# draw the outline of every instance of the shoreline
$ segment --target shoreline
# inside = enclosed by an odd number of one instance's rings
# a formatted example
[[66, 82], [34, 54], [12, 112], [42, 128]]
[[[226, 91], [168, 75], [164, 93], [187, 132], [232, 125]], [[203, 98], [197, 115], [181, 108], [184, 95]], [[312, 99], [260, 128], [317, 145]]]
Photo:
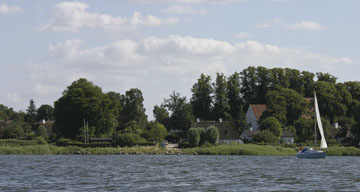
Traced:
[[[166, 148], [154, 146], [148, 147], [104, 147], [88, 148], [73, 146], [57, 146], [50, 144], [46, 144], [44, 145], [11, 146], [0, 146], [0, 155], [241, 155], [264, 156], [295, 156], [297, 152], [297, 149], [292, 147], [287, 147], [267, 145], [243, 144], [226, 144], [214, 146], [181, 149], [175, 148]], [[353, 147], [331, 147], [326, 150], [328, 154], [327, 156], [360, 156], [360, 149]]]

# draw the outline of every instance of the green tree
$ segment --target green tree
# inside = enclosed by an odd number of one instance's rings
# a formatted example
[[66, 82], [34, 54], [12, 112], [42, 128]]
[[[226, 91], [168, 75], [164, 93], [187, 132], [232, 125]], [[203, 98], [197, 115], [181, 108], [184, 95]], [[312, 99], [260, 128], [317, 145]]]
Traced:
[[314, 120], [312, 119], [308, 119], [300, 118], [294, 122], [294, 124], [296, 131], [296, 138], [295, 138], [297, 143], [305, 142], [305, 141], [314, 139]]
[[262, 121], [262, 122], [260, 126], [260, 129], [263, 130], [268, 130], [274, 134], [275, 136], [280, 137], [281, 135], [282, 130], [280, 122], [274, 117], [269, 117]]
[[4, 121], [10, 120], [14, 120], [14, 117], [16, 116], [16, 112], [13, 110], [14, 109], [10, 107], [10, 108], [4, 105], [0, 104], [0, 120], [6, 120]]
[[262, 142], [270, 144], [277, 144], [279, 142], [279, 138], [275, 135], [269, 130], [263, 130], [258, 133], [259, 134], [254, 135], [253, 140], [254, 142], [258, 142], [258, 143]]
[[303, 71], [302, 73], [301, 71], [301, 79], [303, 83], [304, 81], [304, 97], [313, 97], [314, 85], [315, 81], [314, 80], [315, 74], [312, 73], [307, 71]]
[[218, 128], [212, 125], [207, 128], [206, 129], [206, 137], [207, 139], [205, 140], [212, 144], [214, 144], [214, 145], [218, 143], [220, 135], [219, 132]]
[[57, 129], [56, 131], [58, 136], [73, 139], [80, 137], [84, 134], [81, 130], [83, 126], [83, 120], [88, 121], [90, 127], [95, 127], [95, 132], [96, 136], [100, 137], [104, 135], [111, 135], [117, 125], [116, 117], [111, 105], [113, 103], [109, 97], [103, 93], [101, 88], [82, 78], [76, 81], [75, 81], [63, 92], [63, 96], [58, 99], [55, 103], [54, 113]]
[[190, 127], [191, 121], [194, 119], [192, 115], [192, 106], [186, 101], [186, 97], [182, 97], [181, 98], [180, 93], [176, 93], [175, 91], [171, 94], [169, 99], [164, 99], [164, 101], [163, 106], [168, 109], [171, 113], [170, 119], [171, 121], [171, 129], [176, 130], [182, 130], [183, 136], [185, 139], [188, 130]]
[[202, 73], [200, 77], [197, 81], [193, 86], [191, 90], [192, 92], [191, 104], [193, 108], [193, 112], [196, 118], [199, 118], [203, 120], [211, 120], [212, 103], [212, 99], [213, 89], [211, 85], [211, 78], [210, 76], [206, 76]]
[[189, 143], [191, 147], [197, 147], [199, 145], [200, 139], [200, 135], [199, 131], [195, 128], [190, 128], [187, 133], [187, 138]]
[[32, 125], [36, 122], [37, 112], [37, 111], [34, 100], [32, 98], [29, 103], [29, 105], [26, 111], [26, 115], [25, 118], [26, 122], [30, 123]]
[[8, 139], [20, 139], [24, 136], [24, 132], [22, 127], [20, 123], [12, 123], [10, 126], [6, 127], [3, 134], [3, 138]]
[[213, 116], [215, 120], [222, 118], [224, 120], [228, 120], [230, 119], [229, 110], [230, 112], [230, 108], [227, 93], [227, 87], [228, 87], [227, 83], [226, 78], [224, 75], [224, 74], [217, 73], [217, 77], [216, 78], [215, 83], [213, 83], [214, 97], [214, 101]]
[[37, 113], [37, 118], [36, 116], [37, 121], [46, 120], [53, 120], [54, 118], [54, 108], [50, 105], [45, 104], [43, 105], [42, 105], [38, 108]]
[[48, 136], [45, 126], [41, 125], [39, 125], [36, 130], [35, 133], [35, 135], [39, 137], [48, 138]]
[[316, 74], [318, 81], [322, 81], [327, 82], [334, 84], [336, 83], [337, 78], [328, 73], [323, 73], [320, 72], [316, 73]]
[[148, 127], [147, 130], [147, 134], [148, 138], [146, 138], [150, 141], [161, 142], [167, 135], [167, 131], [165, 127], [161, 123], [157, 122], [151, 122]]
[[145, 109], [143, 104], [144, 100], [141, 90], [134, 88], [127, 91], [126, 90], [124, 101], [122, 113], [121, 112], [123, 119], [123, 124], [125, 124], [131, 121], [135, 121], [143, 130], [147, 125], [147, 116], [145, 113]]
[[257, 103], [258, 99], [257, 86], [256, 82], [257, 82], [256, 72], [256, 68], [251, 66], [247, 68], [240, 72], [241, 85], [242, 85], [240, 90], [242, 95], [245, 102], [245, 106], [249, 106], [250, 104]]
[[161, 106], [155, 105], [153, 111], [153, 113], [155, 120], [156, 121], [164, 125], [167, 130], [170, 131], [171, 125], [171, 121], [169, 116], [169, 112], [167, 110], [164, 106]]

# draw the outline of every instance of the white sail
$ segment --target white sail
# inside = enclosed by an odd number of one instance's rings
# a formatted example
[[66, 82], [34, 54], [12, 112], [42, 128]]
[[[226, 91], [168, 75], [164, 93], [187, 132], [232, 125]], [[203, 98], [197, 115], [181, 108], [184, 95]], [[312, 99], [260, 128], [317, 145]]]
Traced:
[[327, 148], [327, 144], [324, 136], [324, 133], [321, 120], [320, 116], [319, 107], [318, 109], [318, 104], [316, 94], [314, 91], [314, 95], [315, 111], [317, 123], [321, 137], [321, 141], [320, 148]]

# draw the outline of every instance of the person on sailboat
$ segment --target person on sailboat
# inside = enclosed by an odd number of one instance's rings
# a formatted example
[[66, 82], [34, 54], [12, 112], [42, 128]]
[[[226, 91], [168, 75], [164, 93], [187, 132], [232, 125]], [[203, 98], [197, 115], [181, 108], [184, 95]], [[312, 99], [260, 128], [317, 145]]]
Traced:
[[303, 149], [302, 145], [300, 145], [299, 151], [300, 153]]

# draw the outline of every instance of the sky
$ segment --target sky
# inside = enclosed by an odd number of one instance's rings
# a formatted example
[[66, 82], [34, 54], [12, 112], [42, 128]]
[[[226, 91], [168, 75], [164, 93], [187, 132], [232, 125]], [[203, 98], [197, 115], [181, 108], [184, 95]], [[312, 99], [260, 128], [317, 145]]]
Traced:
[[143, 93], [147, 116], [151, 119], [154, 105], [159, 105], [174, 91], [190, 99], [192, 86], [202, 73], [210, 75], [214, 81], [217, 71], [228, 76], [251, 66], [293, 68], [303, 71], [330, 73], [338, 78], [338, 82], [359, 81], [360, 62], [360, 27], [358, 19], [360, 18], [360, 1], [356, 0], [176, 0], [116, 0], [90, 1], [0, 0], [0, 103], [18, 110], [26, 110], [30, 99], [34, 99], [36, 106], [53, 103], [62, 96], [62, 92], [74, 81], [80, 78], [86, 78], [102, 88], [104, 92], [113, 91], [123, 94], [131, 88], [139, 88]]

